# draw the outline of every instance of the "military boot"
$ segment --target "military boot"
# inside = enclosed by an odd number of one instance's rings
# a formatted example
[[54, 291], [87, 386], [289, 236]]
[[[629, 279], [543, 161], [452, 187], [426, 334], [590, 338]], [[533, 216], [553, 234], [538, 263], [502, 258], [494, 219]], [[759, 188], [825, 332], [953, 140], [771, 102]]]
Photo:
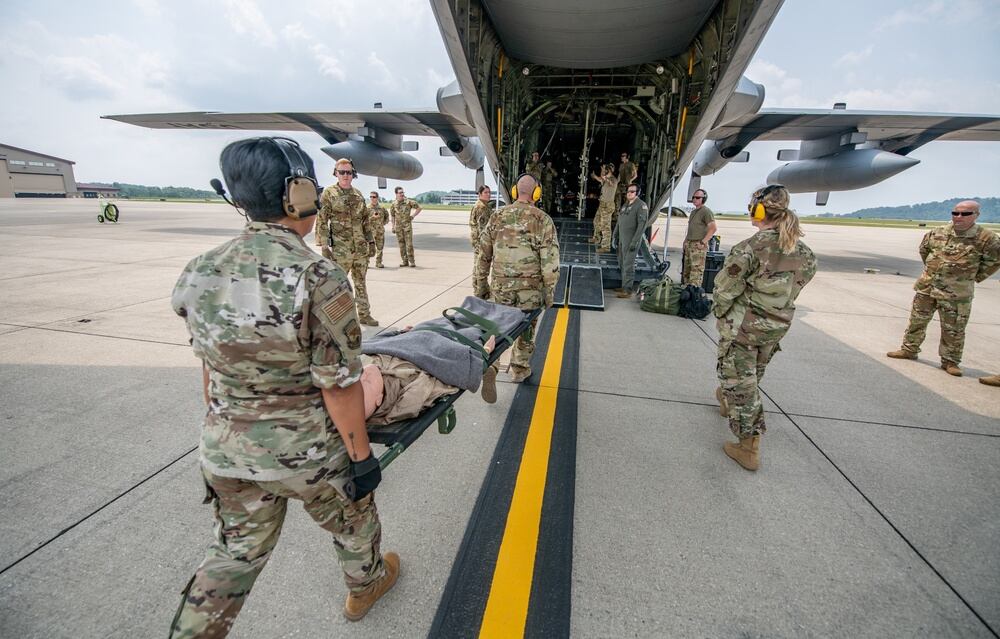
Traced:
[[760, 435], [748, 437], [741, 437], [738, 444], [729, 442], [724, 443], [724, 452], [731, 458], [747, 470], [756, 471], [759, 467], [759, 449]]
[[722, 391], [721, 386], [716, 388], [715, 395], [719, 403], [719, 412], [721, 416], [725, 417], [729, 417], [729, 408], [728, 403]]
[[997, 375], [987, 376], [979, 378], [979, 383], [983, 384], [996, 387], [1000, 387], [1000, 374]]
[[942, 360], [940, 368], [950, 375], [958, 377], [962, 377], [962, 372], [956, 363], [948, 360]]
[[359, 323], [366, 326], [379, 326], [379, 322], [374, 318], [370, 314], [359, 318]]
[[385, 574], [362, 591], [357, 593], [353, 592], [349, 593], [345, 602], [343, 614], [350, 621], [359, 621], [366, 615], [378, 599], [391, 589], [398, 579], [400, 568], [400, 560], [398, 554], [394, 552], [389, 552], [384, 554], [382, 558], [385, 569]]
[[497, 368], [493, 364], [486, 369], [483, 375], [482, 387], [480, 393], [483, 400], [487, 403], [492, 404], [497, 401], [497, 394], [496, 379], [498, 372]]
[[519, 369], [517, 370], [511, 370], [510, 374], [512, 383], [522, 383], [531, 376], [531, 369]]
[[886, 357], [897, 359], [906, 359], [913, 360], [917, 359], [917, 353], [901, 348], [901, 349], [893, 351], [886, 353]]
[[626, 299], [631, 297], [631, 292], [623, 288], [619, 288], [614, 290], [616, 297], [619, 298]]

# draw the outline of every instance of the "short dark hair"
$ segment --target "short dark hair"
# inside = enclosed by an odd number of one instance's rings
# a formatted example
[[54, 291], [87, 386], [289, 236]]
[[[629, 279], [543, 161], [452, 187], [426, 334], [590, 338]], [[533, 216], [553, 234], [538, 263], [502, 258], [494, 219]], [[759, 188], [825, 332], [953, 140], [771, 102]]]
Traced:
[[371, 193], [370, 191], [370, 196], [373, 196], [378, 197], [378, 193], [376, 191], [372, 191]]
[[477, 190], [477, 194], [481, 194], [484, 190], [490, 190], [489, 186], [485, 184], [479, 186]]
[[[226, 146], [220, 154], [220, 168], [233, 200], [254, 221], [273, 221], [285, 217], [282, 201], [284, 195], [285, 181], [290, 174], [290, 167], [286, 158], [272, 138], [261, 137], [236, 141]], [[316, 181], [312, 159], [303, 152], [308, 177]]]
[[404, 190], [403, 187], [399, 186], [396, 186], [394, 190], [395, 193], [398, 193]]

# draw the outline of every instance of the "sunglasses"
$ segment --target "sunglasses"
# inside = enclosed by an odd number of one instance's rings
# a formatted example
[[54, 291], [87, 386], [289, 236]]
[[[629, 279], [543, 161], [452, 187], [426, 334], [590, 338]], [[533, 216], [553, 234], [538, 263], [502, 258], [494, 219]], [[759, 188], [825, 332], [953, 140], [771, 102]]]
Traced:
[[339, 175], [343, 175], [344, 176], [353, 174], [353, 170], [338, 170], [335, 172]]
[[962, 216], [962, 217], [974, 215], [977, 213], [973, 211], [952, 211], [951, 214], [953, 216]]
[[704, 196], [692, 196], [692, 200], [703, 200], [704, 198]]
[[632, 194], [637, 194], [638, 192], [637, 190], [631, 189], [626, 192]]

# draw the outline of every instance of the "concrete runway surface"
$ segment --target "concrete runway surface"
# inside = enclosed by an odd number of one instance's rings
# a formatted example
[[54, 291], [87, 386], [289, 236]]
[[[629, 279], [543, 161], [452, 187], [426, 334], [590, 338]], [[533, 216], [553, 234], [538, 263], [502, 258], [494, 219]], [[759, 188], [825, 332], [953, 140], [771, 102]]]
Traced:
[[[769, 429], [762, 443], [762, 470], [752, 475], [721, 453], [729, 432], [715, 407], [715, 324], [642, 313], [635, 302], [610, 297], [606, 312], [547, 312], [539, 341], [566, 344], [561, 359], [539, 349], [533, 382], [517, 388], [502, 374], [495, 406], [467, 394], [457, 401], [458, 427], [446, 437], [432, 429], [388, 469], [376, 496], [384, 525], [384, 548], [399, 551], [404, 568], [399, 583], [362, 623], [350, 624], [339, 613], [346, 593], [329, 539], [298, 506], [290, 508], [281, 540], [232, 631], [234, 638], [477, 636], [508, 603], [496, 595], [507, 537], [515, 476], [528, 454], [543, 394], [555, 413], [534, 565], [528, 572], [525, 636], [631, 637], [991, 637], [1000, 631], [1000, 389], [979, 385], [975, 377], [1000, 372], [1000, 283], [996, 276], [978, 285], [962, 364], [966, 377], [952, 378], [937, 368], [938, 322], [932, 323], [920, 361], [888, 360], [883, 353], [899, 346], [920, 265], [917, 249], [923, 230], [806, 225], [806, 241], [820, 257], [820, 272], [800, 297], [795, 323], [763, 380]], [[201, 411], [200, 372], [183, 324], [170, 310], [168, 295], [188, 259], [232, 236], [243, 222], [228, 205], [121, 202], [120, 224], [97, 224], [97, 202], [76, 200], [0, 200], [0, 625], [0, 637], [164, 637], [184, 587], [211, 538], [211, 507], [203, 506], [196, 448]], [[373, 314], [384, 326], [426, 320], [471, 294], [467, 214], [426, 210], [414, 222], [417, 269], [399, 269], [393, 237], [387, 233], [386, 269], [368, 271]], [[720, 223], [724, 251], [753, 232], [747, 221]], [[674, 220], [669, 240], [676, 273], [684, 220]]]

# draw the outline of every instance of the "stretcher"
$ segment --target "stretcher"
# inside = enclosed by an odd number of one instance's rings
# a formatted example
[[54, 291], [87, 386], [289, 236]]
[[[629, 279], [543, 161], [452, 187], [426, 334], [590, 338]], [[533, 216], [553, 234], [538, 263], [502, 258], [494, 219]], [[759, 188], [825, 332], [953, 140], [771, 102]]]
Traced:
[[[380, 467], [384, 469], [415, 442], [432, 424], [437, 423], [439, 434], [450, 434], [457, 424], [457, 415], [453, 404], [465, 391], [460, 389], [453, 393], [439, 398], [421, 414], [414, 418], [380, 426], [370, 426], [368, 432], [370, 441], [388, 448], [379, 458]], [[541, 309], [524, 312], [524, 318], [515, 328], [504, 334], [497, 334], [496, 347], [484, 358], [484, 368], [498, 361], [500, 357], [524, 331], [528, 330], [532, 321], [540, 315]], [[455, 315], [449, 316], [445, 310], [445, 316], [455, 322], [456, 326], [464, 328], [469, 326], [467, 316]], [[457, 308], [447, 310], [468, 313], [463, 309]], [[483, 335], [488, 338], [488, 331]], [[413, 330], [420, 330], [419, 326]]]

